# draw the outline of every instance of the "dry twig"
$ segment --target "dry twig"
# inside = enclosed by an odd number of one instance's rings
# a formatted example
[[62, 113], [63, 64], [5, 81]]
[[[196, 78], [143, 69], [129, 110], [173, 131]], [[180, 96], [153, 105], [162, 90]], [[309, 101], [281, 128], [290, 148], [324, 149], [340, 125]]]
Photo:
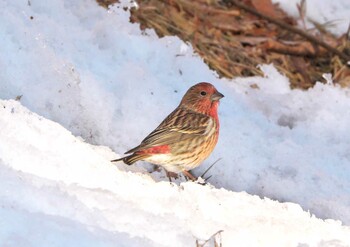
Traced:
[[222, 1], [226, 4], [232, 4], [248, 12], [277, 25], [285, 29], [297, 34], [314, 43], [327, 49], [328, 51], [337, 55], [346, 61], [350, 61], [350, 56], [347, 55], [319, 39], [318, 39], [312, 35], [311, 35], [300, 29], [278, 20], [272, 17], [259, 12], [256, 10], [246, 5], [240, 1], [236, 0], [224, 0]]

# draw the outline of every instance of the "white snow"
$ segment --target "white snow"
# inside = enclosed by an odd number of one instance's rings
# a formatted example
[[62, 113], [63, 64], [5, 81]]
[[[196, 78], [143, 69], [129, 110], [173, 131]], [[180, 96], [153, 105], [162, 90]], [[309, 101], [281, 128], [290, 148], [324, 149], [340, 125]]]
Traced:
[[[106, 11], [93, 1], [63, 0], [41, 1], [14, 0], [0, 2], [0, 30], [2, 51], [0, 55], [0, 162], [0, 246], [195, 246], [195, 240], [205, 240], [221, 229], [222, 246], [350, 246], [350, 173], [349, 90], [332, 85], [319, 83], [308, 91], [290, 90], [288, 79], [279, 73], [270, 65], [261, 65], [266, 77], [238, 78], [231, 80], [219, 79], [188, 46], [175, 37], [158, 38], [151, 29], [142, 33], [137, 25], [129, 23], [129, 13], [121, 8], [125, 2]], [[175, 108], [188, 88], [199, 81], [210, 81], [225, 95], [220, 106], [221, 135], [217, 146], [210, 158], [194, 172], [200, 176], [217, 158], [222, 158], [209, 172], [211, 185], [204, 186], [180, 180], [170, 184], [164, 174], [157, 171], [150, 173], [151, 165], [141, 162], [132, 167], [108, 162], [138, 144], [169, 113]], [[322, 17], [332, 21], [333, 13], [350, 11], [346, 0], [337, 0], [314, 7], [314, 12], [322, 10]], [[21, 95], [20, 102], [12, 100]]]
[[[350, 24], [350, 15], [349, 11], [350, 7], [350, 1], [342, 0], [323, 1], [317, 0], [305, 0], [305, 10], [306, 18], [305, 16], [306, 27], [312, 30], [315, 26], [311, 23], [315, 21], [319, 24], [323, 25], [329, 30], [338, 35], [346, 33]], [[301, 0], [271, 0], [275, 3], [279, 3], [282, 8], [289, 14], [297, 18], [301, 17], [296, 6], [301, 3]]]
[[318, 219], [303, 210], [299, 205], [291, 203], [279, 203], [266, 198], [262, 199], [243, 192], [237, 193], [189, 182], [183, 183], [179, 186], [165, 182], [155, 182], [147, 175], [123, 171], [112, 165], [109, 161], [113, 153], [105, 147], [92, 146], [75, 137], [63, 127], [28, 110], [15, 101], [0, 101], [0, 123], [2, 127], [0, 173], [1, 180], [0, 199], [0, 242], [4, 246], [112, 246], [114, 242], [118, 246], [195, 246], [195, 239], [206, 239], [219, 230], [223, 230], [222, 237], [222, 246], [296, 246], [304, 244], [311, 246], [330, 246], [334, 243], [345, 246], [350, 242], [350, 227], [342, 226], [340, 221]]

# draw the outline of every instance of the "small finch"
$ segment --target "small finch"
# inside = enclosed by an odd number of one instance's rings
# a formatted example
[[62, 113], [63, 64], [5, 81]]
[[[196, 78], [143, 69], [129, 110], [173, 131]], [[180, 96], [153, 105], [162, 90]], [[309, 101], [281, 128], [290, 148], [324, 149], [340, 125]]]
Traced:
[[141, 144], [125, 153], [130, 155], [112, 161], [122, 161], [126, 164], [130, 165], [137, 161], [141, 160], [162, 166], [167, 172], [178, 173], [182, 172], [186, 176], [195, 181], [195, 177], [188, 171], [198, 166], [211, 154], [218, 140], [219, 130], [218, 108], [220, 99], [224, 97], [211, 83], [202, 82], [193, 86], [186, 92], [179, 105], [173, 112], [164, 119], [162, 123], [141, 142]]

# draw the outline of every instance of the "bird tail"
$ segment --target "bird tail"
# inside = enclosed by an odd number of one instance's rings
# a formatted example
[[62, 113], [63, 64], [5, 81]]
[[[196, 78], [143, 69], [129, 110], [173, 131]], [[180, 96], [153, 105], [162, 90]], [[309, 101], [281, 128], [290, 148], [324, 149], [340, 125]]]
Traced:
[[147, 157], [148, 157], [148, 155], [144, 155], [135, 153], [118, 159], [112, 160], [111, 161], [111, 162], [115, 162], [122, 161], [126, 164], [129, 165], [131, 165], [136, 162], [140, 160], [142, 160]]

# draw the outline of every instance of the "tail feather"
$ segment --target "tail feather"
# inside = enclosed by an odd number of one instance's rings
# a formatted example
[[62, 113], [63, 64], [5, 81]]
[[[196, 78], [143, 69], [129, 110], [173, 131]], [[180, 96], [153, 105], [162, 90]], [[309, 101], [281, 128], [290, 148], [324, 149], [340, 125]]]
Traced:
[[123, 157], [124, 158], [114, 159], [116, 160], [111, 160], [111, 162], [118, 162], [123, 160], [125, 158]]
[[111, 161], [111, 162], [115, 162], [122, 161], [126, 164], [128, 165], [132, 165], [132, 164], [149, 156], [150, 155], [138, 154], [135, 153], [118, 159], [112, 160]]

